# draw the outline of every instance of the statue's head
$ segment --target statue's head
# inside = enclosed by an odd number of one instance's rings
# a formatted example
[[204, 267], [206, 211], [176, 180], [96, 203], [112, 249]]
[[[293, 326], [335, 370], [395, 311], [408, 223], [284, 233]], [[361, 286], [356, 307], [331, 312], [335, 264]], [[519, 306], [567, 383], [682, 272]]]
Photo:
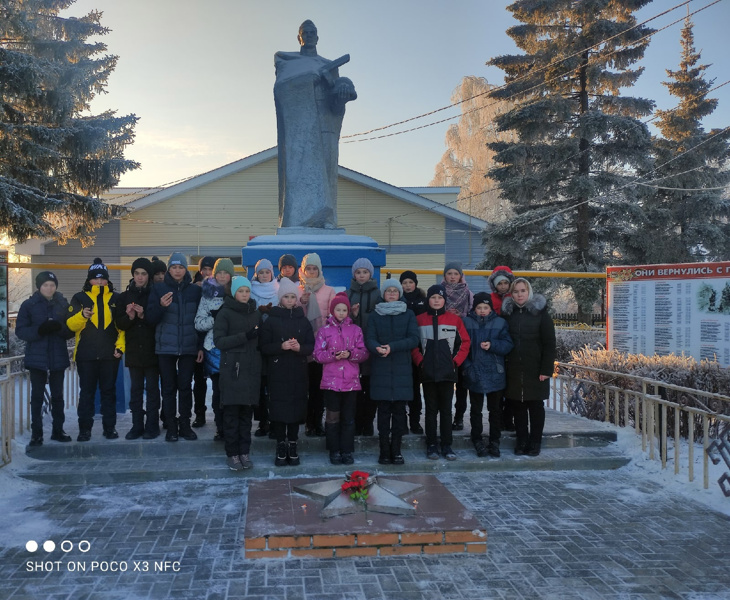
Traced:
[[300, 25], [298, 38], [300, 45], [305, 48], [316, 48], [318, 40], [317, 29], [314, 23], [310, 20], [306, 20]]

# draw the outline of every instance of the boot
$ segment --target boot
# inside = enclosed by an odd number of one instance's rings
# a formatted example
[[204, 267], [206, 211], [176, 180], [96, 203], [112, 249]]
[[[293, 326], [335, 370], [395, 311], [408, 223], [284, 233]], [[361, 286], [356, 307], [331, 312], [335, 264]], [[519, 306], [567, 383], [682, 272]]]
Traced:
[[260, 421], [258, 427], [254, 433], [254, 437], [266, 437], [269, 433], [269, 423], [266, 421]]
[[79, 442], [83, 442], [90, 441], [91, 437], [91, 430], [89, 429], [80, 429], [77, 437], [77, 441]]
[[171, 418], [165, 421], [166, 433], [165, 439], [169, 442], [178, 442], [178, 422], [176, 418]]
[[514, 453], [516, 455], [525, 455], [527, 451], [527, 441], [523, 439], [517, 438]]
[[300, 464], [300, 460], [298, 456], [297, 443], [296, 441], [289, 441], [288, 446], [287, 461], [290, 466], [297, 466]]
[[72, 438], [64, 431], [62, 427], [53, 427], [51, 436], [51, 440], [62, 442], [71, 442]]
[[488, 455], [497, 458], [501, 457], [500, 448], [500, 440], [490, 440], [487, 449]]
[[129, 432], [125, 436], [125, 440], [132, 440], [137, 439], [143, 436], [144, 432], [144, 412], [133, 412], [132, 415], [132, 427]]
[[390, 449], [391, 460], [392, 464], [397, 465], [403, 465], [405, 462], [401, 452], [401, 447], [402, 437], [394, 435], [391, 442]]
[[192, 429], [189, 420], [185, 419], [181, 419], [179, 422], [179, 436], [186, 440], [191, 441], [197, 440], [197, 435]]
[[275, 466], [287, 466], [287, 444], [285, 441], [277, 442], [276, 451], [275, 462]]
[[485, 457], [490, 453], [488, 448], [481, 439], [474, 442], [475, 451], [478, 457]]
[[379, 456], [378, 463], [382, 465], [386, 465], [391, 464], [391, 446], [390, 441], [388, 436], [382, 435], [379, 438], [380, 452]]
[[43, 435], [42, 433], [40, 434], [33, 434], [30, 441], [28, 445], [32, 447], [41, 446], [43, 445]]
[[151, 418], [148, 416], [147, 420], [143, 434], [143, 439], [148, 440], [157, 438], [160, 434], [160, 427], [155, 414], [155, 417]]

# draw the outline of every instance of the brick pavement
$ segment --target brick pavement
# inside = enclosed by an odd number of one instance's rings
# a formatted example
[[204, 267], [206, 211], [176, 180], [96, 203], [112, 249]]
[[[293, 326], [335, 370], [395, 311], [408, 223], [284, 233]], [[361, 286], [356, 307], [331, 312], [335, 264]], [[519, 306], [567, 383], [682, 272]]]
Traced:
[[[222, 479], [97, 486], [51, 486], [32, 493], [22, 518], [37, 520], [36, 541], [89, 540], [91, 548], [88, 553], [37, 550], [33, 555], [25, 549], [26, 539], [8, 539], [9, 524], [0, 516], [0, 598], [16, 600], [147, 599], [284, 599], [288, 600], [399, 599], [406, 600], [507, 598], [606, 599], [717, 599], [730, 598], [730, 574], [727, 541], [730, 518], [663, 490], [658, 484], [641, 482], [627, 472], [564, 471], [556, 472], [507, 472], [439, 474], [439, 478], [488, 530], [489, 544], [487, 555], [431, 557], [263, 560], [245, 560], [240, 549], [246, 510], [246, 480]], [[91, 561], [127, 561], [128, 571], [121, 573], [90, 573]], [[26, 561], [61, 561], [61, 571], [28, 572]], [[154, 572], [155, 561], [179, 561], [179, 569]], [[86, 562], [86, 573], [67, 572], [69, 562]], [[148, 572], [133, 571], [134, 561], [147, 561]]]

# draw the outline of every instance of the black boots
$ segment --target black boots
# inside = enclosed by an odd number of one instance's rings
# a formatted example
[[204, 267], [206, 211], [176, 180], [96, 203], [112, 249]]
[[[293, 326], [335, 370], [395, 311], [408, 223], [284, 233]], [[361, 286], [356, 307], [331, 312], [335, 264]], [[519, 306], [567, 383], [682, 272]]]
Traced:
[[189, 420], [185, 419], [179, 419], [179, 437], [189, 441], [197, 440], [197, 435], [192, 429]]
[[169, 442], [178, 442], [178, 422], [176, 418], [171, 418], [165, 421], [166, 434], [165, 439]]
[[380, 451], [378, 461], [379, 464], [384, 465], [388, 465], [392, 463], [391, 458], [391, 446], [390, 441], [388, 436], [381, 435], [379, 438], [379, 443]]
[[275, 466], [287, 466], [288, 446], [285, 441], [281, 441], [277, 443], [276, 449], [275, 462]]
[[287, 462], [290, 466], [297, 466], [301, 463], [298, 455], [297, 445], [297, 441], [291, 441], [288, 443]]
[[62, 427], [53, 427], [51, 435], [51, 440], [62, 442], [71, 442], [72, 438], [64, 431]]
[[144, 435], [144, 412], [132, 412], [132, 427], [129, 432], [125, 436], [125, 440], [132, 440], [140, 438]]
[[405, 461], [402, 455], [401, 450], [402, 437], [393, 435], [390, 445], [390, 455], [391, 461], [393, 465], [403, 465]]
[[29, 443], [29, 446], [33, 447], [42, 446], [43, 444], [43, 434], [41, 433], [39, 434], [33, 434]]

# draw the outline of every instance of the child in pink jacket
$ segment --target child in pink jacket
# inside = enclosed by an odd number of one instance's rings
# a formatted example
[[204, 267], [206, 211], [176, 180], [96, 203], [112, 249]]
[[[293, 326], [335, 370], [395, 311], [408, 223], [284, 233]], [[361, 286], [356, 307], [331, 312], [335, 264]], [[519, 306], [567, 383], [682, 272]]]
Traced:
[[359, 376], [359, 364], [368, 358], [369, 354], [365, 346], [362, 330], [349, 318], [350, 304], [346, 294], [338, 293], [330, 303], [330, 315], [325, 324], [317, 333], [313, 357], [316, 362], [323, 365], [323, 373], [320, 386], [324, 393], [326, 411], [325, 426], [326, 438], [332, 464], [353, 464], [356, 394], [361, 388]]

